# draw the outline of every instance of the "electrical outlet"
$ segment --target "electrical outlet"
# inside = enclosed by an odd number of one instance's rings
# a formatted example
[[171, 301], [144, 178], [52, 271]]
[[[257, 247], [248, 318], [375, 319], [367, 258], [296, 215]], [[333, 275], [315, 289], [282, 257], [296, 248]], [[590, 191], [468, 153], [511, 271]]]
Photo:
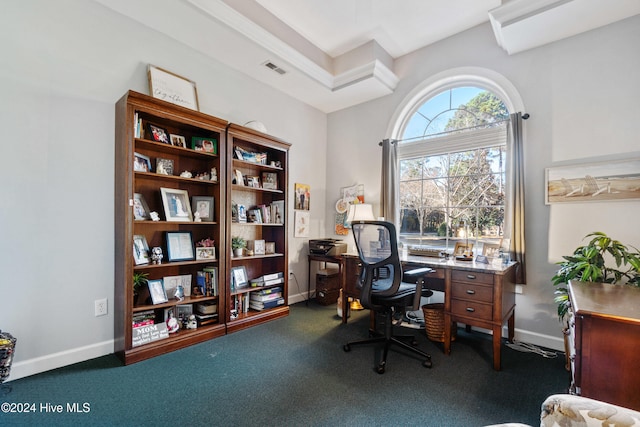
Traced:
[[95, 316], [97, 317], [107, 315], [108, 311], [108, 305], [107, 301], [109, 301], [105, 298], [103, 299], [95, 300], [94, 302], [95, 312]]
[[290, 271], [289, 274], [291, 276], [293, 276], [294, 272], [293, 274], [293, 271]]

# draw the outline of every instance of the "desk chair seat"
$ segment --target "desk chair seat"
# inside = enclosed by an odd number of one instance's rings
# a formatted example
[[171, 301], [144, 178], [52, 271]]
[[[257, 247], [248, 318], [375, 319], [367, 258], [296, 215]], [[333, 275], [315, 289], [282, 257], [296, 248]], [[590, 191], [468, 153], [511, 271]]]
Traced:
[[422, 289], [427, 277], [433, 270], [427, 267], [403, 272], [397, 248], [397, 240], [395, 226], [391, 223], [383, 221], [361, 221], [352, 225], [359, 256], [363, 266], [357, 287], [361, 289], [360, 300], [363, 306], [382, 316], [384, 321], [384, 334], [374, 330], [369, 331], [370, 338], [345, 344], [342, 349], [348, 353], [354, 345], [384, 343], [382, 355], [374, 370], [381, 374], [385, 373], [388, 350], [393, 344], [424, 358], [423, 366], [431, 368], [432, 364], [430, 355], [416, 348], [417, 342], [412, 335], [395, 335], [393, 331], [394, 323], [402, 322], [406, 309], [418, 310], [421, 296], [430, 296], [433, 292]]

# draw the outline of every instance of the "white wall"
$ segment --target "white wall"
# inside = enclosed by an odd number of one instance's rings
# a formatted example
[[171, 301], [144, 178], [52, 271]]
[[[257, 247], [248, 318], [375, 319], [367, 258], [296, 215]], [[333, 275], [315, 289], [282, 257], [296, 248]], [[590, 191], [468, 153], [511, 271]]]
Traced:
[[[387, 137], [391, 119], [405, 97], [424, 81], [441, 72], [460, 67], [481, 67], [501, 74], [518, 89], [530, 118], [525, 124], [527, 276], [528, 283], [516, 302], [516, 339], [559, 349], [563, 349], [550, 280], [556, 270], [555, 263], [582, 243], [582, 238], [591, 231], [603, 231], [625, 243], [640, 247], [640, 227], [636, 226], [640, 213], [640, 202], [587, 203], [545, 206], [544, 201], [544, 168], [569, 162], [581, 163], [640, 155], [638, 120], [640, 116], [640, 81], [637, 76], [640, 65], [640, 15], [621, 22], [562, 41], [510, 56], [498, 47], [489, 24], [482, 25], [396, 60], [396, 71], [403, 80], [392, 95], [341, 111], [329, 114], [328, 143], [330, 158], [328, 163], [326, 217], [334, 214], [333, 205], [337, 199], [339, 187], [356, 183], [364, 183], [367, 202], [374, 203], [374, 211], [379, 208], [381, 150], [376, 143]], [[327, 224], [327, 233], [332, 233], [332, 224]]]
[[[253, 120], [263, 121], [270, 133], [291, 143], [290, 193], [295, 181], [311, 185], [314, 197], [312, 205], [312, 237], [324, 232], [318, 219], [325, 213], [326, 115], [151, 30], [129, 20], [93, 2], [73, 0], [28, 0], [4, 3], [0, 21], [1, 54], [0, 60], [0, 127], [2, 131], [0, 181], [0, 227], [1, 233], [0, 328], [18, 338], [11, 379], [113, 352], [113, 315], [114, 115], [114, 104], [129, 88], [147, 94], [146, 66], [150, 62], [196, 81], [201, 111], [240, 124]], [[305, 239], [289, 239], [291, 269], [301, 281], [301, 291], [306, 290], [306, 258]], [[94, 299], [108, 297], [109, 315], [94, 318]], [[291, 282], [291, 301], [299, 299], [297, 286]], [[292, 210], [288, 221], [292, 228]]]

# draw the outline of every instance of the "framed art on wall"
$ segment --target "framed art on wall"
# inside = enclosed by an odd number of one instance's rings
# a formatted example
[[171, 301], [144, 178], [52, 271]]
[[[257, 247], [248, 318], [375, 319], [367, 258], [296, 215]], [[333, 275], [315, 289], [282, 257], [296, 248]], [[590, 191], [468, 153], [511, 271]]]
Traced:
[[625, 160], [591, 163], [563, 166], [550, 167], [545, 169], [545, 204], [549, 205], [556, 203], [601, 201], [618, 201], [632, 199], [640, 199], [640, 158], [634, 158]]

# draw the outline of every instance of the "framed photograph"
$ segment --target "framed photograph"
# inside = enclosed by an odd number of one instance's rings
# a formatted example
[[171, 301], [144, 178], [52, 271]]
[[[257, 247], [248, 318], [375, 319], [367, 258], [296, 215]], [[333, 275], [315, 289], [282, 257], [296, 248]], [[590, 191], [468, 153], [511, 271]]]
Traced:
[[133, 249], [134, 261], [136, 265], [148, 264], [150, 262], [149, 251], [149, 247], [146, 239], [144, 235], [133, 235]]
[[545, 169], [545, 204], [549, 205], [555, 203], [605, 201], [616, 201], [633, 199], [640, 200], [640, 157], [634, 159], [553, 167]]
[[217, 140], [214, 138], [196, 137], [192, 137], [192, 148], [196, 151], [202, 151], [210, 153], [217, 154], [218, 152]]
[[253, 250], [255, 256], [256, 255], [264, 255], [266, 252], [265, 244], [265, 240], [260, 239], [258, 240], [252, 240], [248, 241], [248, 248], [249, 250]]
[[236, 185], [245, 186], [244, 179], [242, 172], [240, 170], [236, 169], [234, 172], [234, 180]]
[[150, 220], [150, 211], [146, 202], [142, 194], [140, 193], [134, 193], [133, 206], [134, 220]]
[[170, 138], [171, 144], [178, 147], [187, 148], [186, 144], [186, 140], [184, 136], [174, 134], [170, 134], [169, 136]]
[[148, 124], [149, 134], [152, 140], [158, 142], [170, 144], [169, 135], [165, 129], [158, 126], [152, 124]]
[[453, 255], [456, 256], [466, 256], [466, 255], [471, 253], [473, 249], [474, 244], [472, 243], [468, 243], [456, 242]]
[[215, 247], [197, 247], [195, 248], [196, 254], [196, 260], [215, 260], [216, 256]]
[[484, 243], [483, 246], [482, 255], [489, 258], [494, 258], [499, 256], [500, 250], [500, 244], [496, 243]]
[[136, 152], [134, 152], [134, 171], [141, 172], [150, 172], [152, 171], [150, 158], [149, 157]]
[[157, 158], [156, 161], [156, 172], [157, 174], [168, 175], [173, 175], [174, 161], [170, 159], [161, 158]]
[[246, 287], [250, 284], [249, 283], [246, 270], [244, 266], [240, 266], [236, 267], [231, 267], [231, 274], [232, 286], [234, 289], [238, 289]]
[[246, 223], [247, 221], [247, 211], [245, 205], [241, 204], [239, 204], [237, 205], [238, 215], [238, 222], [242, 223]]
[[262, 175], [262, 188], [266, 189], [277, 190], [278, 188], [278, 178], [277, 173], [273, 172], [263, 172]]
[[163, 280], [159, 279], [152, 280], [148, 280], [148, 286], [153, 305], [168, 302], [168, 299], [163, 284]]
[[192, 211], [194, 218], [198, 218], [204, 222], [214, 222], [214, 197], [206, 196], [192, 196]]
[[161, 187], [161, 192], [166, 221], [187, 222], [192, 222], [192, 214], [189, 199], [188, 192], [185, 190]]
[[191, 232], [173, 231], [166, 231], [166, 241], [168, 256], [169, 262], [194, 260], [195, 256], [194, 247]]
[[170, 300], [176, 297], [176, 291], [178, 288], [178, 286], [182, 286], [184, 296], [191, 296], [192, 278], [192, 274], [185, 274], [187, 275], [167, 276], [163, 277], [163, 282], [167, 296]]
[[275, 242], [265, 242], [265, 254], [275, 254]]
[[256, 188], [260, 188], [261, 187], [260, 182], [260, 177], [256, 176], [248, 176], [247, 179], [247, 185], [250, 187]]
[[199, 111], [197, 92], [195, 82], [189, 80], [176, 74], [150, 64], [148, 65], [148, 74], [150, 93], [152, 97], [194, 110]]

